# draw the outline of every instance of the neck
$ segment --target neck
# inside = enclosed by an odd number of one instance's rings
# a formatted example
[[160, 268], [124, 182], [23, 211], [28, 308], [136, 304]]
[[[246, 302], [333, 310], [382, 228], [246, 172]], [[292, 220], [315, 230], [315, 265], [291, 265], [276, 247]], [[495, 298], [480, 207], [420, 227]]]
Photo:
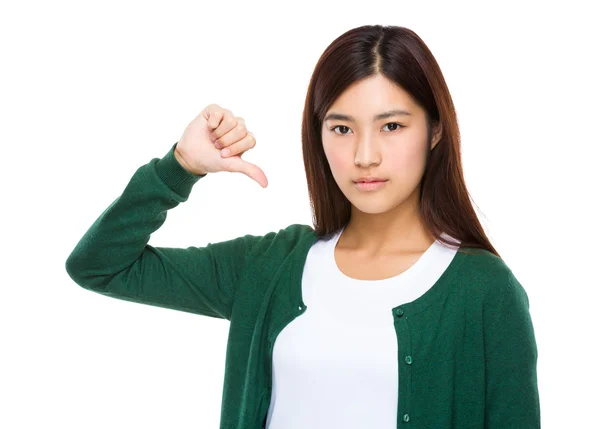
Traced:
[[416, 192], [399, 206], [385, 213], [371, 214], [360, 211], [353, 206], [350, 220], [338, 242], [338, 247], [372, 256], [411, 253], [422, 253], [434, 243], [434, 238], [424, 226], [420, 218], [418, 202], [414, 199], [419, 197]]

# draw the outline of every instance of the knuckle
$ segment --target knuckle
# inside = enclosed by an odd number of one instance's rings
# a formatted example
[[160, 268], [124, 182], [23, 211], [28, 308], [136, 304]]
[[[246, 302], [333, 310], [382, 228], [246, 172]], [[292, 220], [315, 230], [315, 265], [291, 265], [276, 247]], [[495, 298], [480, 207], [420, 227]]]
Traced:
[[231, 127], [235, 127], [237, 125], [237, 121], [234, 117], [230, 116], [225, 116], [224, 118], [225, 124]]
[[225, 157], [227, 158], [232, 157], [238, 155], [239, 151], [240, 152], [238, 147], [236, 146], [238, 145], [233, 145], [229, 146], [230, 153]]

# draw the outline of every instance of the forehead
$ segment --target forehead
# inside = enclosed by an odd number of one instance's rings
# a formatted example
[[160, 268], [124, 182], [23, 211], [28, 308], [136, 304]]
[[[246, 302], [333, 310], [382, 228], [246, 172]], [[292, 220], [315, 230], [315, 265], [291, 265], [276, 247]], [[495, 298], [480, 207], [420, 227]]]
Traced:
[[347, 115], [367, 120], [371, 120], [376, 115], [393, 109], [415, 114], [417, 107], [409, 93], [394, 82], [380, 75], [375, 75], [361, 80], [352, 84], [341, 93], [332, 104], [326, 113], [326, 115], [333, 112]]

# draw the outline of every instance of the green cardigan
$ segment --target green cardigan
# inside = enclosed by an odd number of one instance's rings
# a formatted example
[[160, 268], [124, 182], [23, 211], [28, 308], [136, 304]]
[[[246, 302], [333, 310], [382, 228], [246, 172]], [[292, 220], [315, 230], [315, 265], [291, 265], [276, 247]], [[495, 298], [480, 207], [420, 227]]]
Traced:
[[[247, 235], [202, 247], [170, 248], [147, 245], [151, 235], [165, 222], [168, 210], [187, 200], [194, 184], [204, 177], [191, 174], [180, 165], [174, 156], [175, 143], [163, 158], [155, 158], [137, 169], [122, 193], [93, 223], [66, 260], [66, 271], [78, 286], [110, 297], [228, 320], [230, 324], [226, 358], [220, 429], [260, 429], [264, 427], [271, 396], [272, 355], [275, 338], [294, 318], [301, 317], [307, 308], [302, 298], [301, 279], [308, 251], [316, 239], [314, 228], [298, 223], [262, 236]], [[397, 426], [418, 429], [532, 429], [540, 427], [540, 408], [537, 384], [537, 349], [527, 293], [503, 261], [488, 251], [461, 247], [445, 272], [427, 292], [412, 302], [389, 307], [398, 339], [398, 364], [399, 382]]]

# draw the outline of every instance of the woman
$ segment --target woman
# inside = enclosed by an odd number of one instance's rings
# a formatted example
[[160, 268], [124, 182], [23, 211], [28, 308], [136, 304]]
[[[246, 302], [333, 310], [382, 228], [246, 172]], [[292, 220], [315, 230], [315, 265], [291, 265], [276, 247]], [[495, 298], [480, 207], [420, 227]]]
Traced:
[[266, 188], [268, 179], [260, 168], [240, 158], [257, 143], [242, 118], [213, 103], [205, 108], [163, 158], [155, 158], [137, 170], [122, 194], [104, 211], [76, 246], [65, 265], [69, 275], [82, 287], [112, 297], [230, 320], [220, 428], [394, 428], [403, 424], [420, 428], [540, 428], [540, 409], [537, 385], [537, 350], [527, 293], [490, 243], [470, 203], [462, 172], [458, 125], [453, 103], [441, 72], [431, 52], [414, 32], [404, 27], [371, 25], [350, 30], [331, 43], [317, 63], [308, 90], [302, 124], [303, 153], [315, 227], [298, 224], [260, 236], [248, 235], [203, 247], [169, 248], [148, 246], [149, 236], [163, 224], [168, 210], [187, 200], [193, 186], [208, 174], [219, 171], [242, 172]]

